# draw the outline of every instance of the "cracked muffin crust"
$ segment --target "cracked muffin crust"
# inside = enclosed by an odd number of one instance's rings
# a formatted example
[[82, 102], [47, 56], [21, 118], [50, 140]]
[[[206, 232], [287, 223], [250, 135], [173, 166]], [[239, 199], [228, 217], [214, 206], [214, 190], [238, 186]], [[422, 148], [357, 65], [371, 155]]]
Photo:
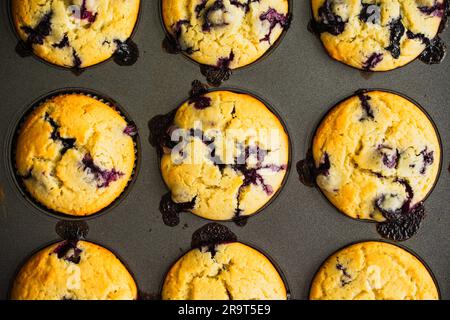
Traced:
[[170, 270], [165, 279], [162, 291], [162, 299], [167, 300], [287, 300], [287, 293], [283, 280], [274, 266], [263, 254], [250, 247], [238, 242], [223, 244], [219, 244], [212, 250], [207, 247], [191, 250], [177, 261]]
[[[445, 16], [446, 5], [444, 0], [312, 0], [312, 6], [314, 19], [313, 30], [319, 34], [325, 48], [331, 57], [346, 64], [363, 70], [384, 71], [391, 70], [405, 65], [420, 56], [428, 46], [445, 46], [437, 36], [440, 28], [441, 23]], [[444, 57], [436, 57], [432, 59], [440, 60]], [[444, 54], [444, 50], [440, 50], [439, 55]]]
[[98, 245], [85, 241], [67, 240], [50, 246], [38, 252], [29, 259], [20, 270], [14, 281], [10, 296], [11, 300], [132, 300], [137, 299], [137, 287], [133, 278], [123, 264], [112, 252]]
[[287, 170], [289, 159], [289, 141], [288, 136], [280, 120], [261, 101], [250, 95], [224, 91], [213, 91], [187, 101], [176, 111], [172, 125], [168, 130], [182, 129], [185, 135], [177, 145], [165, 143], [161, 164], [162, 176], [171, 193], [172, 200], [197, 215], [212, 220], [231, 220], [249, 216], [255, 213], [271, 200], [282, 185]]
[[313, 159], [318, 172], [316, 182], [329, 200], [341, 211], [352, 218], [365, 219], [381, 222], [392, 219], [404, 214], [409, 215], [418, 207], [434, 186], [440, 167], [441, 152], [438, 135], [432, 123], [422, 110], [407, 99], [393, 93], [378, 91], [362, 91], [333, 108], [320, 124], [313, 141]]
[[315, 300], [435, 300], [439, 299], [438, 289], [431, 274], [420, 260], [407, 251], [394, 245], [382, 242], [363, 242], [344, 248], [327, 259], [316, 275], [311, 286], [310, 299]]
[[179, 50], [200, 64], [223, 68], [235, 69], [250, 64], [265, 54], [280, 36], [284, 28], [288, 27], [290, 20], [288, 0], [162, 0], [162, 12], [165, 28], [172, 38]]
[[17, 172], [26, 189], [33, 198], [46, 207], [60, 213], [77, 216], [85, 216], [93, 214], [110, 205], [125, 189], [132, 175], [135, 161], [135, 151], [134, 142], [131, 136], [135, 133], [135, 127], [128, 124], [116, 110], [102, 102], [81, 94], [67, 94], [54, 97], [45, 101], [28, 115], [24, 123], [20, 126], [16, 144], [16, 152], [15, 156]]
[[53, 64], [70, 68], [83, 68], [97, 64], [111, 57], [117, 50], [121, 50], [124, 44], [131, 36], [138, 17], [140, 0], [72, 0], [68, 1], [62, 0], [12, 0], [12, 14], [16, 30], [23, 41], [32, 48], [34, 53], [41, 58]]

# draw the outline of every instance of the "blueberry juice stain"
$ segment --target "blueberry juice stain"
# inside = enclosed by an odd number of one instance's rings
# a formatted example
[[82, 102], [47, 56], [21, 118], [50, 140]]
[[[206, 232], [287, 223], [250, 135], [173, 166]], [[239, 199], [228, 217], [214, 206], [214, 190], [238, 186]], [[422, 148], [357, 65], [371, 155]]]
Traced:
[[130, 39], [126, 40], [127, 41], [113, 40], [116, 45], [116, 50], [113, 56], [114, 61], [121, 66], [129, 66], [134, 65], [137, 61], [139, 57], [139, 50], [137, 44]]

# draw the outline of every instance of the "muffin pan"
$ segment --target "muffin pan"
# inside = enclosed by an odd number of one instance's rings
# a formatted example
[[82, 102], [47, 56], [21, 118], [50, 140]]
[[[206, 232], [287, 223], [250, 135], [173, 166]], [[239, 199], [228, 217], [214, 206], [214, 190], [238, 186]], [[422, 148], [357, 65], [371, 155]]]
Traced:
[[[8, 1], [2, 1], [0, 32], [3, 41], [0, 56], [2, 62], [1, 109], [0, 125], [3, 133], [0, 143], [2, 158], [0, 173], [0, 249], [1, 253], [0, 298], [7, 298], [9, 284], [20, 264], [37, 248], [60, 239], [54, 230], [60, 216], [47, 214], [24, 198], [15, 181], [11, 159], [11, 143], [14, 130], [32, 101], [57, 90], [67, 88], [88, 88], [120, 102], [127, 110], [139, 129], [141, 144], [141, 164], [128, 195], [102, 215], [97, 215], [86, 221], [89, 226], [87, 240], [105, 245], [125, 261], [143, 294], [152, 297], [159, 294], [164, 277], [174, 261], [190, 248], [189, 244], [193, 233], [206, 224], [205, 220], [190, 214], [182, 214], [180, 225], [172, 228], [164, 225], [158, 208], [161, 197], [167, 191], [160, 176], [158, 156], [148, 141], [149, 132], [148, 123], [155, 115], [168, 113], [187, 98], [193, 79], [205, 80], [197, 65], [189, 62], [180, 55], [170, 55], [163, 50], [162, 45], [165, 33], [161, 25], [158, 1], [142, 1], [139, 25], [133, 37], [139, 48], [140, 57], [132, 67], [120, 67], [113, 63], [103, 63], [76, 76], [69, 71], [32, 59], [20, 57], [15, 51], [18, 40], [8, 18]], [[449, 156], [450, 122], [449, 103], [450, 59], [432, 66], [417, 62], [387, 73], [373, 73], [361, 72], [334, 61], [326, 54], [317, 38], [306, 29], [312, 14], [309, 1], [295, 1], [293, 8], [293, 21], [276, 50], [271, 51], [270, 56], [235, 73], [227, 82], [224, 87], [248, 91], [264, 97], [275, 107], [286, 125], [292, 142], [292, 164], [304, 158], [316, 126], [332, 106], [361, 88], [380, 88], [399, 92], [419, 102], [437, 125], [442, 140], [443, 168], [434, 190], [426, 201], [427, 215], [418, 234], [401, 244], [419, 255], [433, 271], [440, 288], [442, 299], [450, 299], [450, 243], [448, 205], [450, 190]], [[315, 273], [325, 259], [338, 249], [355, 242], [381, 239], [373, 225], [350, 219], [339, 213], [317, 190], [306, 187], [300, 183], [295, 170], [291, 170], [285, 185], [275, 200], [260, 213], [249, 219], [246, 226], [240, 227], [231, 222], [222, 222], [238, 236], [239, 241], [253, 244], [269, 254], [286, 277], [292, 299], [307, 299], [310, 285]], [[440, 38], [450, 43], [450, 32], [443, 32]]]

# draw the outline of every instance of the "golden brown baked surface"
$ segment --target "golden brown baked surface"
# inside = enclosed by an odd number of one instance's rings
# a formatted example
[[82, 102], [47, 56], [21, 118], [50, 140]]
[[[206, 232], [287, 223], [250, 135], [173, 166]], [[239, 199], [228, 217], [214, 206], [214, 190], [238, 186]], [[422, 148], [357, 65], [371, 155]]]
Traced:
[[214, 255], [205, 248], [191, 250], [176, 262], [167, 275], [163, 287], [162, 296], [163, 300], [285, 300], [287, 296], [284, 282], [273, 265], [264, 255], [252, 248], [241, 243], [217, 244]]
[[202, 64], [221, 67], [225, 64], [229, 64], [229, 68], [233, 69], [250, 64], [262, 56], [276, 41], [280, 36], [284, 28], [288, 26], [290, 20], [288, 16], [289, 5], [287, 0], [263, 0], [255, 1], [239, 0], [235, 1], [225, 0], [162, 0], [162, 7], [163, 18], [166, 29], [172, 36], [181, 50], [194, 60]]
[[140, 0], [73, 0], [69, 1], [61, 0], [12, 0], [12, 15], [16, 29], [21, 39], [31, 45], [35, 54], [50, 63], [65, 67], [83, 68], [99, 63], [111, 57], [116, 50], [119, 43], [124, 42], [131, 36], [138, 17]]
[[317, 130], [313, 143], [313, 155], [316, 167], [321, 169], [317, 179], [318, 185], [332, 203], [342, 212], [353, 218], [374, 220], [380, 222], [385, 220], [384, 212], [408, 211], [423, 200], [433, 187], [439, 172], [441, 155], [440, 144], [435, 128], [424, 112], [410, 101], [396, 94], [379, 91], [372, 91], [354, 96], [337, 105], [324, 119]]
[[13, 284], [10, 297], [13, 300], [132, 300], [137, 298], [137, 287], [131, 275], [122, 263], [108, 250], [95, 244], [84, 241], [73, 242], [69, 241], [56, 243], [38, 252], [30, 258], [20, 270]]
[[16, 146], [16, 167], [26, 189], [38, 202], [51, 209], [64, 214], [80, 216], [93, 214], [110, 205], [125, 189], [132, 175], [135, 161], [135, 149], [132, 137], [127, 134], [128, 123], [115, 109], [96, 99], [80, 94], [67, 94], [52, 98], [44, 102], [29, 115], [20, 129]]
[[310, 299], [317, 300], [429, 300], [439, 299], [438, 289], [430, 273], [420, 260], [407, 251], [394, 245], [382, 242], [364, 242], [353, 245], [341, 250], [327, 259], [316, 275], [312, 284], [310, 295]]

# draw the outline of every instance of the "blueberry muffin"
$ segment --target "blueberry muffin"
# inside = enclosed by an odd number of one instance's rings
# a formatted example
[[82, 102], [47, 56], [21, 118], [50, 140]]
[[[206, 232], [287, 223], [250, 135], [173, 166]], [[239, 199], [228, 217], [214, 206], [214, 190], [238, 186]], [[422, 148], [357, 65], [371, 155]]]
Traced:
[[[430, 56], [430, 52], [424, 52], [429, 45], [437, 48], [444, 45], [437, 36], [441, 23], [445, 16], [446, 5], [445, 0], [409, 0], [405, 1], [393, 0], [312, 0], [312, 6], [314, 18], [312, 25], [315, 32], [319, 33], [324, 46], [332, 58], [359, 69], [375, 71], [385, 71], [394, 69], [407, 64], [423, 54]], [[439, 60], [444, 57], [427, 57]], [[439, 51], [435, 50], [433, 55], [437, 55]], [[445, 50], [439, 50], [441, 56]]]
[[54, 244], [38, 252], [29, 259], [20, 270], [14, 281], [10, 296], [11, 300], [132, 300], [137, 298], [137, 288], [133, 278], [126, 268], [116, 256], [108, 250], [90, 242], [72, 240]]
[[439, 293], [435, 282], [429, 271], [420, 260], [407, 251], [389, 243], [379, 242], [363, 242], [344, 248], [327, 259], [316, 275], [311, 286], [310, 299], [315, 300], [439, 300]]
[[53, 64], [70, 68], [83, 68], [97, 64], [111, 57], [116, 51], [120, 51], [133, 32], [138, 16], [140, 0], [72, 0], [68, 1], [62, 0], [12, 0], [12, 15], [17, 32], [22, 40], [30, 47], [36, 55]]
[[162, 291], [162, 299], [167, 300], [287, 300], [287, 293], [283, 280], [274, 266], [263, 254], [250, 247], [238, 242], [223, 244], [219, 244], [212, 248], [205, 247], [191, 250], [177, 261], [170, 270], [165, 279]]
[[93, 214], [110, 205], [125, 189], [132, 175], [135, 161], [135, 148], [132, 136], [136, 130], [113, 108], [91, 97], [80, 94], [67, 94], [51, 98], [32, 111], [20, 128], [16, 142], [15, 156], [17, 173], [28, 193], [38, 202], [57, 212], [75, 216], [85, 216]]
[[173, 117], [173, 124], [167, 129], [169, 141], [164, 144], [164, 152], [161, 158], [161, 168], [163, 179], [170, 190], [172, 200], [198, 216], [213, 220], [227, 220], [246, 217], [255, 213], [265, 205], [275, 195], [282, 185], [286, 174], [289, 158], [289, 141], [288, 136], [280, 120], [261, 101], [250, 95], [224, 91], [213, 91], [188, 100], [178, 108]]
[[166, 29], [178, 49], [197, 62], [201, 64], [222, 68], [235, 69], [250, 64], [266, 53], [282, 34], [283, 29], [288, 27], [290, 21], [288, 0], [180, 0], [162, 0], [162, 14]]
[[379, 91], [363, 91], [334, 107], [324, 119], [316, 132], [313, 142], [313, 156], [317, 174], [316, 182], [325, 195], [340, 211], [353, 218], [373, 220], [380, 222], [397, 219], [401, 216], [410, 216], [426, 197], [433, 187], [439, 173], [441, 156], [440, 143], [436, 130], [426, 114], [417, 106], [405, 98], [392, 93]]

